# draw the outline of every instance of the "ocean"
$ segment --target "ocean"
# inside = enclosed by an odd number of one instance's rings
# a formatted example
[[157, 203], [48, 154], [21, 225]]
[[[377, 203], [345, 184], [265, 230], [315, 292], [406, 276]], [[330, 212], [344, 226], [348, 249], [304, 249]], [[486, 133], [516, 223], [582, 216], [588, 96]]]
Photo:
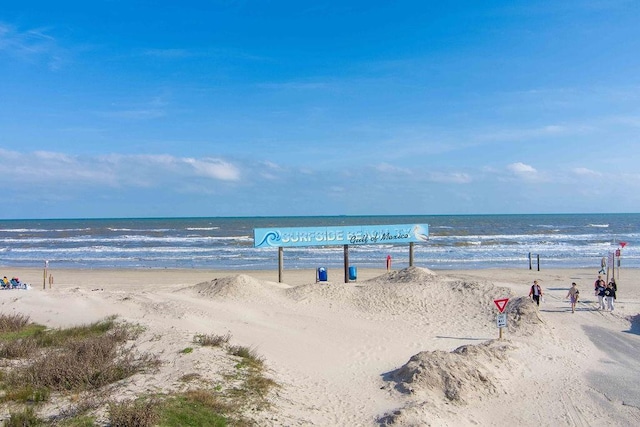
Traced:
[[[601, 259], [620, 248], [620, 267], [640, 268], [640, 214], [533, 214], [528, 215], [338, 216], [306, 217], [251, 217], [95, 219], [0, 220], [0, 267], [42, 267], [47, 260], [50, 268], [150, 269], [173, 268], [240, 270], [278, 269], [278, 249], [257, 249], [253, 247], [253, 228], [339, 226], [390, 224], [429, 224], [429, 241], [414, 246], [414, 265], [436, 269], [528, 268], [531, 253], [535, 270], [539, 255], [541, 268], [600, 268]], [[374, 244], [349, 246], [350, 265], [366, 268], [385, 268], [387, 255], [391, 255], [394, 269], [409, 266], [409, 245]], [[343, 246], [284, 248], [284, 269], [343, 267]]]

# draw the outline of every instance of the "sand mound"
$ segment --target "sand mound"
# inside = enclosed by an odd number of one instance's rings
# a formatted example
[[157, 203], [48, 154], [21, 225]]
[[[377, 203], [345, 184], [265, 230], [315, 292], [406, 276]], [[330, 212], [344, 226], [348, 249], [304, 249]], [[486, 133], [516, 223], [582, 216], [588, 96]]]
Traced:
[[431, 425], [430, 421], [436, 422], [445, 413], [455, 414], [459, 412], [448, 404], [463, 405], [479, 400], [484, 400], [499, 393], [502, 388], [500, 381], [493, 374], [510, 366], [507, 352], [513, 348], [505, 341], [492, 340], [479, 345], [467, 345], [459, 347], [451, 352], [439, 351], [421, 352], [411, 357], [405, 365], [387, 375], [390, 381], [395, 382], [394, 389], [400, 392], [411, 396], [411, 401], [402, 408], [385, 415], [378, 420], [381, 425], [413, 426], [418, 425]]
[[399, 271], [391, 272], [370, 280], [352, 284], [324, 282], [299, 286], [285, 290], [284, 295], [299, 303], [321, 302], [334, 308], [356, 309], [355, 313], [364, 314], [367, 318], [373, 315], [381, 319], [404, 319], [413, 325], [417, 325], [450, 321], [451, 317], [462, 314], [480, 327], [494, 323], [496, 308], [492, 300], [510, 295], [509, 291], [485, 281], [475, 281], [453, 280], [441, 277], [423, 268], [412, 267]]
[[313, 302], [321, 300], [328, 300], [334, 303], [345, 305], [350, 305], [349, 302], [356, 298], [357, 290], [352, 287], [347, 285], [329, 282], [320, 282], [311, 284], [294, 287], [284, 291], [285, 295], [296, 301]]
[[544, 323], [539, 314], [536, 304], [534, 303], [526, 297], [521, 297], [510, 300], [505, 310], [508, 315], [509, 320], [507, 325], [509, 332], [518, 332], [522, 334], [532, 334], [538, 329], [539, 325]]
[[496, 394], [497, 388], [492, 373], [497, 365], [504, 367], [507, 360], [507, 352], [511, 346], [506, 342], [493, 340], [479, 345], [468, 345], [462, 346], [450, 352], [439, 351], [421, 352], [415, 355], [403, 366], [391, 375], [393, 380], [397, 382], [396, 389], [404, 393], [425, 393], [430, 394], [434, 397], [443, 397], [452, 402], [464, 403], [470, 398], [482, 398], [487, 395]]
[[398, 271], [393, 271], [363, 282], [361, 283], [403, 283], [428, 282], [432, 281], [437, 277], [436, 273], [426, 268], [416, 267], [409, 267]]
[[190, 288], [199, 294], [207, 297], [220, 298], [227, 298], [242, 299], [254, 296], [260, 296], [282, 287], [277, 284], [270, 282], [258, 280], [248, 275], [242, 274], [219, 278], [214, 279], [208, 282], [204, 282], [197, 284]]

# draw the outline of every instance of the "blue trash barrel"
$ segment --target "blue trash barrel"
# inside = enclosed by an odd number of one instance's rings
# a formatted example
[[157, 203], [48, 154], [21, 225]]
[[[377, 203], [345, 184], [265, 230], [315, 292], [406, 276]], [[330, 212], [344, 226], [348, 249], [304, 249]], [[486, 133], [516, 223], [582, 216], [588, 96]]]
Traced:
[[350, 266], [349, 269], [349, 280], [356, 280], [357, 278], [357, 268], [354, 266]]
[[325, 269], [327, 268], [321, 267], [317, 269], [318, 275], [318, 280], [321, 281], [327, 281], [328, 279], [327, 270]]

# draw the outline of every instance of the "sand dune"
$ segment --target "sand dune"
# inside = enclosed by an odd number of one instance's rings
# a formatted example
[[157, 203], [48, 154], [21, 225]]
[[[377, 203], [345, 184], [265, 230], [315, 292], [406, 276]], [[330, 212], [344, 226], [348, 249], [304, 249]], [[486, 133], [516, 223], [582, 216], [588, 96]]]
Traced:
[[[138, 343], [142, 350], [160, 354], [163, 364], [157, 376], [138, 376], [119, 385], [118, 395], [126, 398], [143, 392], [180, 389], [187, 386], [178, 380], [187, 373], [198, 372], [205, 381], [215, 381], [232, 367], [226, 355], [211, 348], [197, 348], [188, 356], [179, 351], [193, 343], [194, 334], [231, 334], [233, 343], [254, 348], [265, 358], [270, 376], [283, 386], [271, 395], [271, 410], [252, 414], [259, 426], [367, 426], [372, 425], [427, 426], [492, 425], [640, 425], [640, 411], [634, 403], [640, 392], [632, 387], [628, 398], [611, 395], [592, 378], [611, 378], [618, 368], [633, 376], [640, 373], [638, 362], [613, 355], [596, 345], [583, 327], [594, 324], [631, 345], [638, 342], [638, 313], [640, 305], [640, 273], [630, 270], [620, 283], [620, 294], [615, 313], [595, 311], [595, 299], [589, 292], [594, 271], [562, 270], [535, 272], [526, 270], [438, 271], [415, 267], [393, 272], [361, 271], [362, 280], [353, 283], [315, 282], [311, 271], [287, 272], [288, 283], [276, 283], [271, 272], [141, 271], [59, 271], [54, 289], [0, 292], [0, 311], [26, 313], [34, 321], [57, 327], [91, 322], [112, 314], [146, 328]], [[494, 299], [509, 297], [508, 324], [502, 340], [498, 340]], [[570, 282], [577, 280], [584, 297], [573, 315], [564, 299]], [[540, 280], [547, 294], [539, 310], [526, 296], [533, 277]], [[21, 279], [38, 283], [38, 270], [20, 270]]]

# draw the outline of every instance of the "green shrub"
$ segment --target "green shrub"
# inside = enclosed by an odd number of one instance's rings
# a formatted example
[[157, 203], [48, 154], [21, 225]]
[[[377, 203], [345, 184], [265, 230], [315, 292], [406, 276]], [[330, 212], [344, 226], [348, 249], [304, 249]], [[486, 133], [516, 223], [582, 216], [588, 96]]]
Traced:
[[224, 414], [231, 411], [231, 407], [225, 404], [208, 391], [204, 390], [198, 390], [186, 393], [168, 400], [163, 407], [161, 414], [161, 420], [159, 425], [163, 427], [185, 427], [189, 426], [198, 427], [226, 427], [228, 422]]

